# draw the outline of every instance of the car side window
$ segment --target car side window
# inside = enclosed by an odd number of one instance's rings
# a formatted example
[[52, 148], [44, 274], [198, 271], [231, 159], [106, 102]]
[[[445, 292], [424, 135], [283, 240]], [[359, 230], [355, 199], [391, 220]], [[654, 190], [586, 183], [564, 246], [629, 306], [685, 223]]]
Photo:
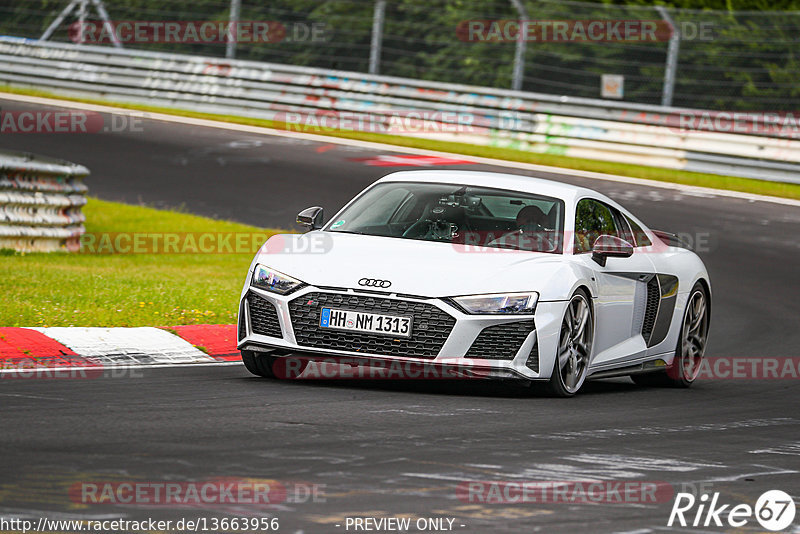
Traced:
[[641, 227], [634, 221], [630, 217], [625, 216], [633, 234], [633, 240], [632, 244], [636, 247], [649, 246], [653, 244]]
[[605, 204], [593, 199], [582, 199], [577, 204], [576, 209], [575, 232], [575, 238], [574, 253], [581, 253], [590, 252], [595, 241], [600, 235], [609, 235], [620, 237], [620, 232], [612, 212]]
[[626, 217], [615, 207], [603, 204], [605, 206], [610, 210], [614, 218], [615, 225], [618, 230], [618, 237], [632, 244], [634, 243], [634, 238]]
[[384, 195], [365, 209], [351, 221], [347, 221], [343, 228], [362, 226], [374, 226], [387, 224], [395, 209], [410, 192], [402, 188], [397, 188]]

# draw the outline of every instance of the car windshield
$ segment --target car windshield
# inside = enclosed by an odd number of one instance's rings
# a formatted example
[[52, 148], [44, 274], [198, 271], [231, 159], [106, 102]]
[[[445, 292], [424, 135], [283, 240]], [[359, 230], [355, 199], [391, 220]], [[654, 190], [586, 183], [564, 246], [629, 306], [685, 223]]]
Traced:
[[563, 240], [564, 203], [559, 199], [521, 192], [479, 187], [432, 183], [384, 182], [371, 187], [327, 225], [327, 231], [460, 244], [474, 246], [554, 253], [561, 253]]

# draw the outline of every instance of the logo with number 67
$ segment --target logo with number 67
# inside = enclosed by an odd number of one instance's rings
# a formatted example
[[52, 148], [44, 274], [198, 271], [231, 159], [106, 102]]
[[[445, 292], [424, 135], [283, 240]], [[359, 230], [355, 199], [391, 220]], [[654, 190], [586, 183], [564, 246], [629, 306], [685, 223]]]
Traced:
[[677, 494], [667, 525], [671, 527], [675, 522], [683, 527], [724, 527], [724, 523], [733, 528], [741, 528], [754, 519], [764, 528], [773, 531], [780, 531], [790, 526], [794, 520], [796, 512], [795, 504], [791, 496], [780, 490], [771, 490], [764, 493], [758, 498], [754, 507], [744, 503], [736, 505], [720, 503], [720, 493], [716, 492], [711, 495], [703, 494], [696, 498], [693, 494], [682, 492]]
[[796, 511], [796, 507], [794, 502], [790, 495], [783, 491], [779, 490], [770, 490], [761, 495], [755, 505], [756, 517], [761, 526], [769, 530], [774, 531], [782, 530], [791, 525], [795, 517]]

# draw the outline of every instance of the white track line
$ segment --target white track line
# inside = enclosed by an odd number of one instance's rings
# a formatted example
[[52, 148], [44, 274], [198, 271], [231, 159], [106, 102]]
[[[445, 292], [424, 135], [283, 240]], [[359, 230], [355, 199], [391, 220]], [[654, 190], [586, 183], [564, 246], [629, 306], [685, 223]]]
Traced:
[[[428, 150], [394, 145], [386, 143], [370, 142], [336, 137], [237, 124], [220, 121], [141, 111], [122, 107], [116, 107], [0, 92], [0, 99], [103, 113], [130, 114], [152, 120], [228, 130], [249, 133], [315, 141], [325, 143], [412, 154], [445, 157], [452, 157], [454, 153]], [[561, 175], [632, 184], [642, 186], [681, 191], [690, 194], [731, 198], [772, 203], [800, 207], [800, 200], [791, 199], [704, 187], [694, 186], [609, 174], [488, 158], [469, 156], [464, 157], [476, 163], [509, 168], [551, 173]]]

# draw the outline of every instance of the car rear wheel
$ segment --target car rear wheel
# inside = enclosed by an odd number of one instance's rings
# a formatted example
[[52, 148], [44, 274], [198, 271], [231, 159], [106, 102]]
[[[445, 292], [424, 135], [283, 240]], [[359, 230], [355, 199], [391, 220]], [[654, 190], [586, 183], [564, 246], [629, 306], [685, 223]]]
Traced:
[[674, 360], [672, 365], [662, 371], [630, 376], [637, 385], [646, 386], [661, 386], [687, 388], [695, 381], [700, 371], [706, 345], [710, 321], [708, 302], [708, 296], [703, 286], [698, 281], [691, 291], [684, 314]]
[[571, 298], [562, 320], [557, 356], [552, 375], [548, 383], [548, 390], [551, 395], [562, 397], [571, 397], [579, 391], [585, 380], [591, 354], [594, 331], [593, 313], [590, 304], [588, 295], [582, 290], [578, 290]]

